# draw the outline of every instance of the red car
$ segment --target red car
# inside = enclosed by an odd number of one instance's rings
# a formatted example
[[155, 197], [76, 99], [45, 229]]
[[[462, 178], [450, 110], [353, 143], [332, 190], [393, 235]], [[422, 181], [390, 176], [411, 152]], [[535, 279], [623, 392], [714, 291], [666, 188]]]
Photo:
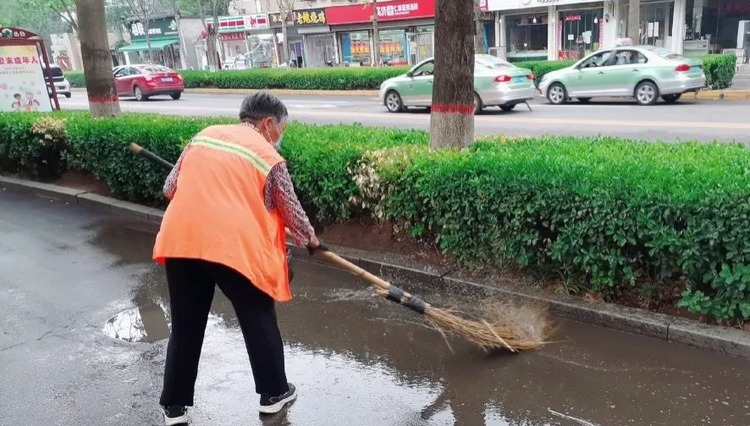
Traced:
[[169, 95], [175, 100], [180, 99], [181, 94], [184, 90], [184, 83], [180, 74], [166, 67], [159, 65], [128, 65], [115, 68], [114, 73], [115, 84], [118, 96], [125, 97], [133, 96], [138, 101], [147, 100], [149, 97], [159, 95]]

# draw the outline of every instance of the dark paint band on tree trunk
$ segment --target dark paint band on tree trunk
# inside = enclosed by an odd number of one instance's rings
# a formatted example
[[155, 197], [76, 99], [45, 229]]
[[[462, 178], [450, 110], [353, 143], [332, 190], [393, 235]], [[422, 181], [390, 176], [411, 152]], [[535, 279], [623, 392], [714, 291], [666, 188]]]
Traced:
[[475, 108], [473, 104], [465, 105], [439, 104], [433, 105], [431, 107], [432, 112], [436, 113], [451, 114], [456, 114], [473, 115]]

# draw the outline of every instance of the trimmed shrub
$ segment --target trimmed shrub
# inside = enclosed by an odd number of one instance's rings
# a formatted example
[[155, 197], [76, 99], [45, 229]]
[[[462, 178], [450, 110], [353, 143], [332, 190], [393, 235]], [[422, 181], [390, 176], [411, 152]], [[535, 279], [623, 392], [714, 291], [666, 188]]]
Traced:
[[707, 88], [715, 90], [730, 88], [736, 72], [736, 56], [732, 54], [726, 55], [710, 55], [701, 57], [704, 65], [704, 69], [707, 79]]
[[4, 132], [0, 142], [0, 171], [3, 171], [44, 180], [50, 180], [59, 178], [65, 167], [65, 155], [67, 148], [66, 124], [64, 119], [33, 113], [0, 114], [0, 128]]
[[[427, 132], [367, 128], [357, 125], [316, 126], [291, 123], [281, 146], [305, 208], [323, 225], [363, 216], [389, 221], [409, 228], [414, 236], [432, 242], [462, 265], [534, 268], [557, 272], [577, 283], [576, 288], [602, 294], [611, 301], [635, 289], [647, 300], [681, 298], [679, 305], [721, 321], [750, 321], [750, 185], [750, 150], [740, 144], [650, 143], [608, 138], [559, 137], [482, 140], [464, 150], [429, 151]], [[120, 197], [141, 201], [160, 199], [165, 171], [129, 153], [128, 144], [134, 141], [174, 162], [186, 142], [204, 126], [234, 120], [185, 118], [129, 114], [116, 119], [92, 119], [82, 112], [49, 114], [0, 113], [0, 168], [13, 173], [30, 171], [39, 156], [31, 146], [63, 119], [68, 148], [65, 155], [71, 168], [93, 172]]]
[[530, 61], [515, 63], [516, 66], [529, 69], [535, 74], [535, 84], [538, 85], [544, 75], [550, 72], [565, 68], [570, 66], [576, 61], [568, 60], [562, 61]]

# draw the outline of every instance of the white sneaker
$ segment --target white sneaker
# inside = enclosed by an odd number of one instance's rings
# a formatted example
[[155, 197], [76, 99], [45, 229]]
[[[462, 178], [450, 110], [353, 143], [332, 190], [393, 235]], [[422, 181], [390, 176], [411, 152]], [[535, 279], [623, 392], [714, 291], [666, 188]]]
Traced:
[[168, 407], [163, 407], [163, 411], [165, 426], [184, 425], [188, 424], [187, 408], [183, 406], [172, 406]]
[[279, 396], [261, 395], [259, 411], [264, 414], [274, 414], [280, 411], [289, 403], [295, 400], [297, 396], [296, 388], [292, 383], [288, 383], [289, 390], [285, 393]]

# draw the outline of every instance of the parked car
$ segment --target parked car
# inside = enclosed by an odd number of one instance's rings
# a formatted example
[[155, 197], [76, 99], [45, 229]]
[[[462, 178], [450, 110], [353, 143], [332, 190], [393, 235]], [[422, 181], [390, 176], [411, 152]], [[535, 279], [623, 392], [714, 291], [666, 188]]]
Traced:
[[698, 91], [705, 87], [706, 80], [701, 59], [684, 57], [667, 49], [651, 46], [626, 46], [604, 50], [600, 50], [586, 57], [569, 67], [545, 74], [539, 85], [541, 93], [551, 104], [563, 104], [573, 97], [584, 104], [597, 97], [633, 97], [640, 105], [654, 105], [660, 97], [667, 103], [676, 103], [684, 93]]
[[113, 71], [115, 81], [115, 85], [119, 96], [125, 97], [132, 96], [138, 101], [146, 100], [150, 97], [160, 95], [169, 95], [175, 100], [179, 100], [184, 89], [184, 83], [180, 74], [162, 65], [146, 65], [129, 65], [116, 67]]
[[[491, 55], [479, 54], [475, 56], [474, 94], [475, 114], [480, 113], [484, 108], [498, 106], [504, 111], [510, 111], [518, 104], [534, 99], [536, 92], [533, 73], [529, 69], [521, 68]], [[380, 87], [380, 98], [387, 110], [394, 113], [404, 111], [409, 107], [430, 107], [432, 102], [434, 59], [430, 58], [415, 65], [409, 72], [404, 75], [386, 80]]]
[[[65, 76], [63, 70], [58, 66], [50, 63], [50, 70], [52, 74], [56, 93], [59, 95], [63, 95], [67, 98], [71, 98], [72, 94], [71, 91], [71, 87], [69, 82]], [[48, 94], [52, 97], [52, 92], [50, 87], [48, 85]], [[46, 75], [46, 68], [44, 71]]]

